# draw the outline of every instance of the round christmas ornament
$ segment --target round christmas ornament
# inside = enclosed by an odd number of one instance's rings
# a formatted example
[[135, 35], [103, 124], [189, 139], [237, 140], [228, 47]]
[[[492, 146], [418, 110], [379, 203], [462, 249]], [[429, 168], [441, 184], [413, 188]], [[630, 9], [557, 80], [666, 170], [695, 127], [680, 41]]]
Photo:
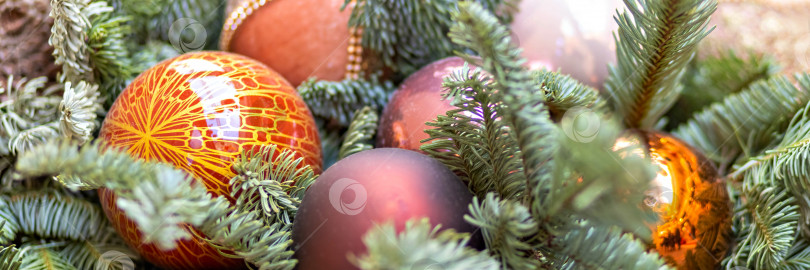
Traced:
[[229, 0], [229, 6], [233, 8], [223, 27], [220, 43], [220, 49], [238, 53], [260, 61], [277, 71], [295, 86], [312, 76], [322, 80], [341, 80], [347, 77], [356, 78], [362, 67], [362, 60], [361, 32], [357, 29], [349, 29], [348, 24], [352, 8], [350, 4], [342, 11], [343, 0]]
[[511, 25], [514, 42], [523, 49], [522, 56], [528, 60], [527, 65], [534, 70], [544, 68], [570, 75], [581, 82], [590, 86], [600, 88], [608, 74], [607, 64], [616, 62], [615, 45], [612, 33], [618, 28], [613, 18], [617, 9], [623, 8], [623, 2], [619, 0], [604, 0], [600, 1], [584, 0], [534, 0], [532, 1], [521, 1], [517, 12]]
[[429, 138], [428, 134], [423, 131], [432, 127], [425, 125], [426, 122], [435, 120], [437, 115], [443, 115], [447, 111], [456, 107], [450, 104], [450, 100], [443, 99], [442, 94], [443, 89], [442, 84], [445, 77], [462, 68], [465, 62], [461, 57], [450, 57], [431, 63], [409, 76], [399, 87], [383, 111], [377, 133], [376, 147], [392, 147], [420, 151], [421, 140]]
[[[635, 131], [653, 162], [659, 166], [660, 170], [653, 182], [652, 187], [644, 204], [652, 209], [660, 218], [658, 223], [649, 225], [653, 232], [652, 237], [654, 248], [669, 264], [681, 269], [716, 269], [726, 254], [731, 242], [731, 202], [723, 179], [718, 173], [713, 163], [701, 153], [684, 142], [668, 134], [655, 131]], [[638, 144], [638, 140], [629, 142], [620, 140], [618, 144]]]
[[[280, 147], [276, 150], [292, 149], [318, 172], [321, 162], [320, 143], [314, 120], [306, 105], [291, 85], [281, 76], [261, 63], [242, 56], [223, 52], [197, 52], [182, 55], [162, 62], [139, 75], [119, 96], [109, 111], [98, 136], [110, 146], [124, 149], [133, 156], [169, 163], [197, 177], [213, 195], [230, 197], [229, 180], [235, 175], [230, 163], [238, 158], [242, 149], [255, 149], [266, 144], [275, 144]], [[152, 244], [145, 244], [141, 241], [144, 236], [115, 204], [116, 196], [110, 190], [100, 189], [99, 194], [104, 211], [122, 237], [147, 260], [165, 269], [228, 269], [244, 267], [244, 261], [223, 257], [214, 249], [197, 237], [179, 242], [176, 249], [165, 251]]]
[[32, 79], [39, 76], [55, 77], [58, 68], [54, 63], [54, 59], [52, 55], [53, 49], [49, 44], [48, 40], [51, 35], [51, 27], [53, 20], [49, 15], [50, 5], [48, 0], [6, 0], [0, 2], [0, 84], [6, 85], [9, 76], [13, 76], [16, 81], [25, 77]]
[[[461, 232], [474, 232], [474, 227], [464, 221], [463, 217], [472, 198], [470, 191], [452, 172], [439, 162], [425, 155], [412, 151], [393, 148], [377, 148], [348, 156], [327, 169], [307, 191], [296, 215], [292, 235], [299, 270], [320, 269], [356, 269], [347, 258], [347, 254], [361, 255], [366, 249], [361, 239], [374, 223], [393, 221], [397, 232], [402, 232], [408, 219], [427, 217], [432, 224], [442, 224], [442, 228], [452, 228]], [[481, 245], [482, 241], [471, 240], [472, 245]]]

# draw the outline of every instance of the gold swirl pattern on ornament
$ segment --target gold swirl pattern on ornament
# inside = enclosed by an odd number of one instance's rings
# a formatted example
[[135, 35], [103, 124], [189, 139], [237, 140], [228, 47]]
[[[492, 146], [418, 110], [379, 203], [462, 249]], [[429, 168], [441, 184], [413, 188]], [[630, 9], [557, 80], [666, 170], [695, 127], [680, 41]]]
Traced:
[[[245, 0], [233, 10], [224, 23], [222, 33], [220, 39], [220, 49], [224, 51], [229, 51], [231, 40], [237, 29], [248, 16], [252, 15], [254, 11], [262, 7], [270, 1], [267, 0]], [[363, 60], [362, 34], [363, 30], [362, 27], [349, 27], [350, 35], [348, 42], [348, 59], [346, 69], [346, 79], [358, 79], [363, 67]]]
[[711, 161], [701, 155], [697, 151], [676, 138], [649, 131], [646, 136], [650, 156], [662, 169], [655, 181], [664, 192], [671, 192], [671, 202], [661, 201], [652, 207], [662, 219], [654, 229], [653, 241], [659, 253], [672, 265], [676, 265], [680, 269], [701, 269], [701, 265], [719, 265], [730, 245], [731, 208], [730, 201], [723, 179], [719, 176]]

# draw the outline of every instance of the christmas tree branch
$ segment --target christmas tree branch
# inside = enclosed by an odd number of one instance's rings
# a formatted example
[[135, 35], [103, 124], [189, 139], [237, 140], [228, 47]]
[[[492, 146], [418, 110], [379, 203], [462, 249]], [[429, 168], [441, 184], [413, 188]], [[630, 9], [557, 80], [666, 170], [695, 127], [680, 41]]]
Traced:
[[[51, 142], [28, 152], [19, 159], [16, 168], [22, 176], [55, 175], [61, 174], [73, 177], [59, 177], [67, 187], [87, 189], [104, 187], [114, 191], [117, 197], [116, 205], [133, 220], [140, 230], [146, 232], [145, 243], [157, 243], [163, 249], [173, 248], [177, 240], [191, 237], [189, 231], [184, 229], [185, 224], [199, 228], [207, 237], [200, 236], [213, 246], [223, 250], [229, 250], [262, 269], [291, 269], [295, 263], [291, 258], [289, 228], [278, 223], [268, 226], [264, 224], [264, 219], [253, 211], [245, 211], [237, 206], [231, 206], [224, 197], [212, 198], [198, 180], [191, 179], [186, 173], [163, 164], [141, 161], [115, 149], [101, 150], [101, 146], [97, 143], [84, 146], [80, 151], [75, 144], [61, 142]], [[268, 177], [283, 180], [294, 162], [289, 162], [287, 166], [280, 166], [268, 173]], [[294, 171], [304, 179], [293, 177], [285, 178], [299, 180], [304, 184], [315, 178], [304, 168]], [[300, 198], [303, 188], [290, 188], [290, 195]], [[281, 158], [287, 162], [290, 156], [289, 152]]]
[[89, 141], [97, 125], [97, 116], [96, 112], [100, 110], [98, 86], [81, 81], [73, 87], [70, 82], [66, 82], [63, 95], [63, 99], [59, 106], [61, 113], [59, 121], [61, 133], [67, 140], [74, 140], [81, 144]]
[[[19, 270], [22, 262], [22, 254], [21, 250], [17, 248], [13, 245], [6, 246], [0, 247], [0, 270]], [[0, 225], [0, 228], [2, 228], [2, 225]]]
[[571, 261], [568, 266], [569, 269], [666, 269], [664, 262], [657, 254], [646, 253], [646, 246], [628, 234], [624, 234], [616, 228], [593, 227], [586, 224], [580, 224], [578, 228], [570, 231], [563, 237], [556, 239], [558, 245], [566, 247], [561, 250]]
[[578, 107], [585, 108], [596, 111], [607, 112], [606, 102], [596, 89], [584, 85], [567, 75], [562, 74], [545, 70], [532, 72], [532, 76], [536, 85], [539, 85], [545, 96], [545, 103], [548, 108], [551, 118], [559, 121], [568, 110]]
[[481, 73], [480, 69], [471, 70], [466, 63], [461, 70], [452, 73], [444, 80], [445, 98], [454, 100], [453, 103], [458, 109], [449, 110], [445, 115], [439, 115], [437, 119], [426, 124], [437, 128], [424, 131], [431, 137], [423, 141], [431, 142], [422, 146], [422, 150], [442, 162], [458, 175], [479, 198], [492, 191], [496, 192], [501, 198], [516, 199], [522, 198], [526, 189], [526, 183], [516, 139], [512, 133], [496, 112], [497, 108], [503, 105], [493, 98], [494, 90], [488, 83], [489, 79]]
[[779, 139], [778, 134], [784, 130], [789, 121], [810, 99], [810, 75], [796, 76], [801, 83], [803, 89], [799, 89], [794, 86], [784, 77], [777, 77], [755, 83], [745, 90], [737, 94], [733, 94], [725, 98], [722, 103], [717, 103], [706, 109], [694, 115], [693, 119], [682, 125], [674, 131], [675, 135], [699, 149], [710, 158], [720, 164], [720, 169], [724, 170], [736, 160], [756, 155], [775, 140]]
[[[291, 224], [303, 196], [304, 191], [317, 177], [309, 166], [302, 166], [303, 158], [294, 158], [294, 152], [287, 149], [282, 151], [275, 145], [263, 146], [256, 152], [243, 152], [239, 159], [232, 165], [237, 174], [229, 183], [232, 188], [231, 196], [236, 199], [236, 205], [241, 211], [252, 212], [263, 220], [265, 225], [271, 225], [277, 223], [286, 226]], [[273, 154], [280, 150], [278, 156]]]
[[616, 66], [611, 66], [605, 89], [610, 96], [615, 111], [624, 117], [626, 126], [630, 128], [652, 128], [658, 120], [671, 106], [675, 102], [682, 87], [679, 82], [686, 66], [694, 54], [698, 42], [710, 32], [706, 29], [710, 15], [716, 10], [716, 1], [686, 0], [670, 0], [666, 1], [648, 0], [624, 0], [628, 10], [617, 15], [616, 20], [619, 26], [616, 42], [618, 62]]
[[[16, 85], [11, 84], [14, 79], [10, 77], [6, 88], [0, 86], [0, 93], [7, 94], [7, 100], [0, 104], [0, 123], [3, 127], [0, 131], [0, 155], [5, 156], [15, 155], [43, 142], [58, 137], [58, 133], [56, 129], [57, 109], [60, 99], [53, 95], [58, 87], [50, 87], [42, 89], [47, 80], [44, 76], [28, 81], [25, 77], [18, 81]], [[42, 95], [37, 94], [41, 89]]]
[[470, 236], [464, 234], [460, 234], [451, 229], [440, 230], [440, 224], [433, 228], [427, 219], [407, 221], [404, 232], [397, 234], [393, 225], [389, 223], [383, 224], [377, 224], [362, 238], [367, 248], [367, 254], [349, 258], [355, 265], [362, 269], [421, 269], [436, 268], [448, 270], [485, 269], [493, 270], [501, 268], [497, 261], [489, 257], [486, 253], [475, 250], [466, 246]]
[[50, 15], [54, 20], [52, 28], [52, 34], [49, 40], [49, 44], [54, 48], [53, 56], [57, 65], [62, 65], [62, 75], [63, 81], [77, 82], [81, 80], [86, 80], [90, 79], [89, 73], [92, 69], [89, 58], [89, 49], [86, 41], [88, 38], [87, 30], [91, 27], [90, 22], [86, 15], [83, 11], [88, 8], [92, 9], [104, 4], [98, 1], [93, 7], [89, 7], [91, 0], [51, 0], [51, 10]]
[[[411, 74], [423, 66], [434, 61], [451, 55], [455, 47], [446, 34], [452, 22], [450, 18], [450, 12], [456, 9], [457, 1], [445, 0], [430, 1], [426, 2], [409, 0], [361, 0], [357, 1], [345, 0], [344, 7], [354, 1], [354, 5], [349, 23], [350, 27], [358, 27], [363, 29], [362, 40], [363, 47], [369, 49], [381, 59], [384, 65], [401, 74]], [[517, 0], [475, 0], [484, 6], [487, 10], [496, 11], [503, 21], [509, 22], [513, 12], [517, 10]]]
[[[632, 157], [622, 158], [610, 150], [619, 134], [615, 124], [601, 117], [597, 119], [597, 124], [601, 124], [595, 137], [591, 140], [575, 141], [562, 133], [550, 120], [542, 95], [537, 95], [537, 87], [532, 84], [530, 73], [521, 65], [525, 60], [519, 57], [519, 51], [510, 42], [509, 32], [489, 13], [473, 2], [461, 2], [459, 6], [460, 12], [454, 15], [457, 22], [451, 29], [450, 36], [456, 42], [477, 52], [483, 61], [467, 56], [468, 61], [475, 62], [491, 75], [498, 88], [496, 99], [502, 99], [505, 106], [497, 107], [503, 110], [498, 112], [515, 132], [531, 194], [533, 215], [542, 225], [565, 210], [574, 212], [608, 225], [621, 224], [622, 228], [637, 232], [639, 224], [650, 217], [636, 206], [654, 173], [650, 161]], [[586, 175], [578, 180], [572, 179], [571, 174], [563, 175], [569, 170]], [[555, 156], [563, 154], [564, 161], [552, 160]], [[632, 198], [624, 198], [620, 194], [638, 194]], [[604, 164], [595, 168], [594, 164]]]
[[704, 59], [692, 59], [682, 79], [683, 90], [678, 100], [666, 116], [668, 120], [667, 127], [671, 130], [691, 119], [693, 115], [714, 103], [720, 101], [727, 96], [750, 88], [754, 82], [770, 78], [779, 70], [773, 59], [752, 53], [747, 59], [740, 58], [733, 51], [729, 51], [724, 54], [716, 56], [712, 55]]
[[353, 117], [355, 112], [366, 106], [370, 107], [375, 111], [380, 111], [387, 103], [395, 87], [390, 81], [379, 82], [376, 76], [372, 76], [371, 80], [353, 80], [349, 79], [338, 82], [322, 81], [317, 81], [313, 78], [306, 81], [298, 87], [298, 91], [311, 110], [314, 116], [324, 119], [327, 123], [336, 122], [339, 127], [347, 127]]
[[781, 184], [774, 185], [766, 181], [768, 172], [755, 171], [748, 174], [746, 182], [752, 183], [743, 187], [743, 194], [746, 200], [742, 210], [735, 213], [735, 218], [743, 223], [737, 227], [742, 229], [738, 236], [738, 246], [729, 259], [728, 265], [749, 267], [755, 269], [781, 269], [780, 267], [785, 261], [788, 252], [796, 239], [799, 215], [795, 200]]
[[146, 237], [148, 242], [155, 241], [161, 248], [168, 249], [173, 247], [177, 239], [186, 239], [191, 236], [184, 228], [182, 224], [200, 225], [208, 216], [207, 211], [216, 206], [230, 204], [222, 198], [212, 199], [203, 186], [197, 181], [190, 181], [187, 174], [163, 164], [151, 163], [135, 159], [126, 153], [115, 150], [101, 151], [101, 146], [97, 143], [86, 146], [79, 150], [76, 145], [64, 142], [50, 142], [28, 151], [18, 159], [16, 170], [23, 176], [52, 176], [61, 175], [73, 177], [60, 177], [64, 185], [72, 189], [94, 189], [104, 187], [116, 192], [117, 198], [116, 205], [145, 232], [150, 232]]
[[345, 134], [346, 139], [343, 142], [339, 151], [338, 159], [342, 159], [352, 154], [371, 149], [373, 148], [373, 138], [377, 129], [378, 123], [378, 113], [367, 106], [362, 109], [354, 113], [354, 117]]
[[524, 241], [537, 233], [538, 226], [530, 214], [529, 210], [519, 202], [515, 201], [497, 199], [494, 193], [488, 193], [480, 203], [477, 197], [474, 197], [470, 209], [470, 216], [465, 216], [465, 220], [477, 227], [480, 228], [488, 249], [492, 256], [498, 258], [502, 266], [507, 266], [511, 269], [536, 269], [540, 267], [540, 261], [533, 257], [534, 253], [531, 245]]

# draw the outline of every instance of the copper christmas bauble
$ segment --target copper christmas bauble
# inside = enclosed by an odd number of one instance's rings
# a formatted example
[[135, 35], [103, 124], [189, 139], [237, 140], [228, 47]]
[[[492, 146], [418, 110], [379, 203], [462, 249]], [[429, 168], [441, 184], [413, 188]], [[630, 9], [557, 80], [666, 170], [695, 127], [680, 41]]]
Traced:
[[341, 11], [344, 0], [231, 0], [229, 5], [234, 7], [226, 21], [221, 36], [221, 49], [238, 53], [260, 61], [277, 71], [291, 82], [293, 86], [297, 86], [306, 79], [313, 76], [321, 80], [330, 80], [335, 81], [356, 75], [360, 69], [362, 54], [360, 34], [356, 29], [349, 29], [348, 24], [352, 5]]
[[555, 71], [559, 69], [561, 73], [570, 75], [581, 82], [590, 86], [600, 88], [608, 75], [607, 65], [616, 61], [615, 46], [612, 32], [617, 29], [617, 25], [613, 18], [617, 9], [623, 9], [623, 2], [619, 0], [533, 0], [522, 1], [511, 25], [514, 41], [523, 49], [522, 56], [528, 60], [527, 64], [533, 69], [545, 68]]
[[652, 238], [654, 248], [669, 264], [681, 269], [718, 269], [721, 260], [725, 257], [731, 243], [731, 203], [723, 178], [719, 175], [713, 163], [697, 150], [671, 135], [655, 131], [636, 131], [642, 144], [646, 145], [647, 153], [653, 162], [659, 166], [660, 170], [655, 179], [645, 201], [646, 207], [650, 207], [660, 218], [659, 222], [651, 225], [653, 231]]
[[[320, 269], [356, 269], [347, 258], [347, 254], [361, 255], [367, 250], [361, 239], [374, 224], [392, 221], [397, 231], [401, 232], [409, 219], [427, 217], [433, 225], [441, 224], [443, 228], [452, 228], [461, 232], [474, 232], [474, 227], [464, 221], [463, 216], [468, 212], [467, 208], [472, 199], [472, 195], [465, 185], [444, 165], [425, 155], [412, 151], [393, 148], [377, 148], [348, 156], [327, 169], [307, 191], [296, 215], [292, 235], [299, 270]], [[482, 242], [480, 238], [472, 244], [479, 249]]]
[[461, 57], [449, 57], [429, 64], [411, 75], [400, 85], [383, 111], [377, 133], [376, 147], [392, 147], [420, 151], [421, 141], [430, 137], [423, 130], [434, 128], [424, 123], [436, 120], [437, 115], [444, 115], [446, 111], [457, 108], [450, 104], [450, 100], [443, 99], [442, 94], [443, 89], [442, 84], [445, 77], [462, 68], [465, 62]]
[[[318, 172], [321, 165], [320, 143], [314, 120], [308, 108], [292, 86], [281, 76], [261, 63], [242, 56], [223, 52], [198, 52], [185, 54], [162, 62], [139, 75], [119, 96], [109, 111], [98, 136], [110, 146], [124, 149], [131, 155], [145, 159], [169, 163], [200, 179], [212, 195], [230, 197], [229, 179], [235, 175], [231, 167], [243, 149], [256, 149], [262, 145], [275, 144], [279, 146], [278, 150], [293, 149], [297, 157], [301, 157]], [[166, 269], [227, 269], [244, 267], [244, 261], [226, 258], [197, 237], [178, 242], [177, 248], [169, 251], [160, 250], [156, 245], [142, 243], [143, 235], [115, 204], [116, 195], [107, 189], [100, 189], [99, 194], [105, 213], [128, 244], [150, 262]]]

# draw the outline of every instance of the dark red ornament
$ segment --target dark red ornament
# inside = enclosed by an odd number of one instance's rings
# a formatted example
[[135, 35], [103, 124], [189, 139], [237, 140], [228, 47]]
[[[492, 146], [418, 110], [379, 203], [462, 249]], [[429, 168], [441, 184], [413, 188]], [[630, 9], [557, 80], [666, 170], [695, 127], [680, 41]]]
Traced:
[[[475, 232], [475, 227], [465, 222], [463, 217], [468, 211], [468, 205], [472, 199], [472, 195], [465, 185], [444, 165], [425, 155], [412, 151], [393, 148], [378, 148], [351, 155], [328, 168], [307, 191], [296, 215], [292, 233], [299, 270], [316, 269], [356, 269], [346, 258], [349, 253], [358, 255], [367, 251], [361, 239], [374, 223], [392, 221], [397, 231], [402, 232], [408, 219], [427, 217], [432, 224], [442, 224], [442, 228], [452, 228], [460, 232]], [[483, 241], [474, 238], [470, 244], [480, 249]]]
[[442, 100], [442, 85], [444, 78], [457, 70], [462, 68], [465, 62], [461, 57], [450, 57], [431, 63], [409, 76], [400, 86], [393, 96], [383, 112], [377, 134], [376, 147], [392, 147], [419, 151], [421, 145], [420, 141], [429, 137], [423, 130], [433, 128], [424, 124], [435, 119], [437, 115], [443, 115], [447, 111], [456, 107], [450, 104], [450, 100]]

